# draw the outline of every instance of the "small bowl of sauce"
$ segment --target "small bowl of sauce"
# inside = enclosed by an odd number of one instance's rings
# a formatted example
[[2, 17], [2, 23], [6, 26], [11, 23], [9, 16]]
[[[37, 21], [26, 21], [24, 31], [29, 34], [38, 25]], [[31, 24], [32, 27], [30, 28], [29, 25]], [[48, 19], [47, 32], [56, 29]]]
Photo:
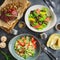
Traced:
[[60, 23], [56, 24], [56, 27], [55, 27], [57, 31], [60, 31]]
[[25, 28], [26, 25], [25, 24], [23, 21], [20, 21], [18, 25], [19, 28]]

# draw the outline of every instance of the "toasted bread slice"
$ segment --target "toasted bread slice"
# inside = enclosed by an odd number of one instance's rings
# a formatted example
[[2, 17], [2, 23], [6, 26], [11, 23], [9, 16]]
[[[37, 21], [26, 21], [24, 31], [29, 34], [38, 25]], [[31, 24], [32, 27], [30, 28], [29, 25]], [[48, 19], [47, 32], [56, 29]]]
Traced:
[[17, 8], [18, 14], [17, 18], [14, 20], [12, 20], [7, 23], [0, 19], [0, 28], [4, 30], [8, 33], [12, 32], [11, 31], [15, 26], [19, 20], [22, 16], [24, 12], [27, 8], [28, 7], [29, 7], [31, 3], [27, 0], [5, 0], [5, 1], [0, 8], [0, 11], [5, 8], [8, 4], [14, 3], [18, 4], [18, 2], [20, 2], [20, 6]]

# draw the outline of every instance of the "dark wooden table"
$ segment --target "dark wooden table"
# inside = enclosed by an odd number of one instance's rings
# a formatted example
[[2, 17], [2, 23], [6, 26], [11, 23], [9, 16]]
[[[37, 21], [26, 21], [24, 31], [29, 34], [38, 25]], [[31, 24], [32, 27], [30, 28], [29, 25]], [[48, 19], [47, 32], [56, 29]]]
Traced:
[[[26, 27], [22, 29], [18, 28], [18, 23], [20, 22], [18, 22], [15, 28], [16, 29], [18, 30], [18, 35], [21, 34], [25, 33], [29, 33], [34, 35], [38, 38], [39, 38], [41, 43], [47, 44], [46, 43], [49, 37], [52, 33], [60, 33], [60, 32], [58, 32], [54, 29], [56, 28], [53, 28], [50, 30], [44, 33], [47, 33], [48, 37], [47, 39], [42, 40], [40, 39], [39, 35], [41, 33], [37, 33], [33, 32], [27, 28], [27, 25]], [[8, 44], [10, 40], [15, 36], [11, 34], [8, 34], [2, 30], [0, 28], [0, 37], [4, 35], [7, 36], [8, 40], [7, 41], [7, 47], [3, 49], [0, 49], [1, 50], [5, 52], [6, 53], [11, 55], [8, 49]], [[60, 0], [52, 0], [55, 2], [56, 6], [56, 8], [54, 10], [57, 16], [57, 23], [60, 22]], [[42, 51], [40, 55], [37, 60], [52, 60], [47, 56], [49, 55], [47, 55]], [[45, 5], [46, 4], [42, 1], [44, 0], [30, 0], [32, 4], [32, 5], [39, 4]], [[49, 49], [53, 54], [59, 58], [59, 60], [60, 60], [60, 51], [55, 51], [49, 48]], [[3, 55], [0, 54], [0, 60], [5, 60], [3, 56]], [[24, 15], [20, 20], [20, 21], [24, 21], [24, 19], [25, 13]], [[1, 4], [3, 0], [0, 0], [0, 4]], [[12, 55], [13, 60], [17, 60], [13, 58], [13, 57]]]

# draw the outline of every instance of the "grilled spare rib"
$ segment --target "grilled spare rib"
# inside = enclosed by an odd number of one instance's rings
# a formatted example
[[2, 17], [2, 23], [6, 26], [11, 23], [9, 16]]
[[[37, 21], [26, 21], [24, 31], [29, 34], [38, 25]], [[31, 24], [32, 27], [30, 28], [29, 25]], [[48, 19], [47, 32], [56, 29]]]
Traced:
[[11, 32], [11, 31], [15, 26], [19, 20], [22, 16], [27, 7], [30, 6], [30, 2], [27, 0], [5, 0], [4, 2], [0, 7], [0, 28], [4, 30], [9, 33]]

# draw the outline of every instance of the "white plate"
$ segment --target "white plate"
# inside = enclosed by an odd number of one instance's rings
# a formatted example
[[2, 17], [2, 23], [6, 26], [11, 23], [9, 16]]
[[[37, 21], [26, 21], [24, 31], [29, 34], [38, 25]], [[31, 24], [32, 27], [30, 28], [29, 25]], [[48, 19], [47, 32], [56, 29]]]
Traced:
[[[25, 17], [25, 22], [28, 28], [33, 31], [36, 32], [43, 32], [49, 30], [55, 26], [57, 19], [57, 18], [53, 10], [54, 9], [49, 9], [48, 7], [41, 5], [33, 5], [35, 6], [31, 6], [26, 12]], [[52, 19], [48, 25], [47, 27], [42, 30], [40, 30], [34, 29], [31, 25], [30, 27], [30, 22], [28, 21], [28, 17], [31, 11], [37, 9], [42, 9], [40, 8], [44, 7], [48, 8], [49, 13], [52, 15]]]

